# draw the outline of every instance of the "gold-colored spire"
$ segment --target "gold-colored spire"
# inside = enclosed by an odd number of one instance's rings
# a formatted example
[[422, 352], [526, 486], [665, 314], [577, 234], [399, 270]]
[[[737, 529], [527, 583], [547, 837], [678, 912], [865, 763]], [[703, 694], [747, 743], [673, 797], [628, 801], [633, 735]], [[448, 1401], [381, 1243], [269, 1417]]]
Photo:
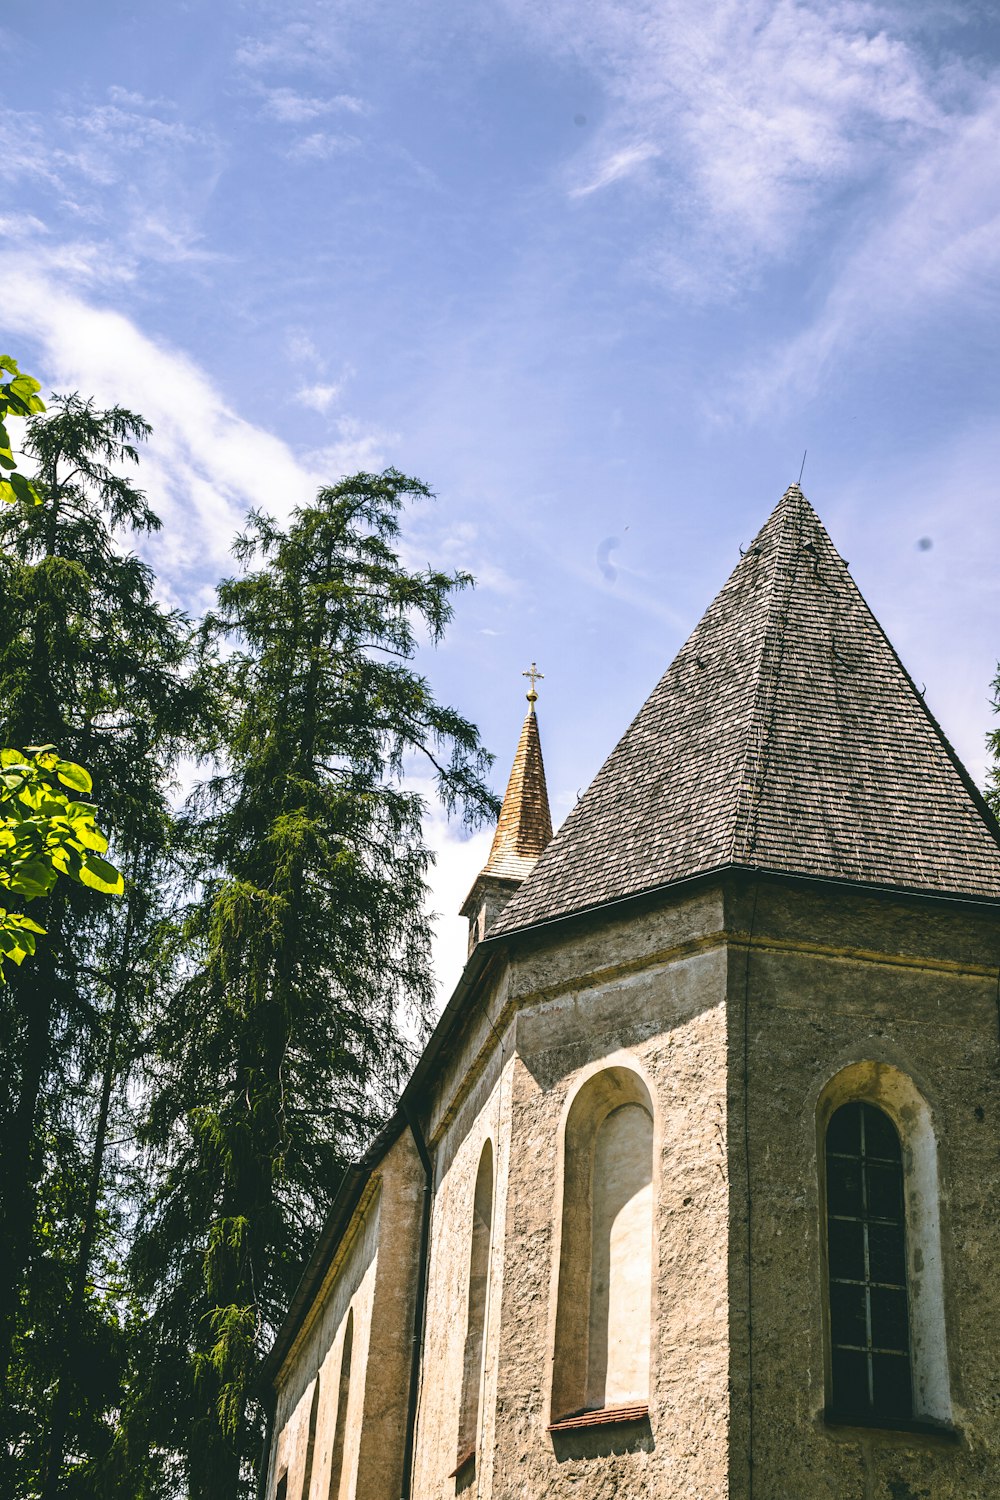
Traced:
[[537, 697], [535, 683], [543, 677], [533, 661], [531, 667], [524, 675], [532, 681], [527, 697], [529, 707], [522, 728], [489, 857], [476, 879], [461, 909], [462, 915], [469, 918], [469, 952], [489, 931], [507, 902], [530, 873], [552, 837], [552, 826], [535, 704]]
[[552, 825], [535, 703], [534, 679], [542, 677], [532, 663], [532, 688], [528, 695], [529, 709], [524, 721], [490, 854], [482, 873], [521, 880], [525, 878], [552, 837]]

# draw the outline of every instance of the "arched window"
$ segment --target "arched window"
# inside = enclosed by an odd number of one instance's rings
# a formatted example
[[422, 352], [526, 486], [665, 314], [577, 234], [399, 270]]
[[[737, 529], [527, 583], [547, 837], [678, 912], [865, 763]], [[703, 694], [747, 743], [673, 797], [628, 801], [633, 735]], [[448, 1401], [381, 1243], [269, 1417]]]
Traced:
[[[910, 1076], [891, 1063], [867, 1060], [850, 1063], [825, 1084], [817, 1104], [818, 1148], [825, 1167], [828, 1347], [827, 1414], [889, 1425], [908, 1417], [949, 1428], [952, 1414], [945, 1304], [937, 1141], [930, 1106]], [[861, 1335], [862, 1306], [865, 1320], [863, 1341]]]
[[328, 1500], [342, 1500], [342, 1492], [346, 1495], [348, 1486], [344, 1481], [344, 1455], [347, 1426], [354, 1330], [354, 1316], [352, 1308], [348, 1314], [344, 1337], [339, 1377], [335, 1428], [332, 1449]]
[[466, 1333], [464, 1353], [456, 1475], [474, 1458], [477, 1444], [486, 1323], [492, 1219], [494, 1173], [492, 1143], [487, 1139], [481, 1154], [474, 1193]]
[[830, 1118], [826, 1134], [827, 1212], [832, 1403], [837, 1414], [890, 1421], [913, 1416], [910, 1325], [907, 1285], [907, 1255], [903, 1163], [899, 1137], [890, 1116], [870, 1102], [852, 1101], [839, 1107]]
[[643, 1405], [648, 1401], [653, 1247], [652, 1186], [653, 1140], [652, 1102], [644, 1083], [631, 1069], [615, 1066], [593, 1076], [574, 1099], [566, 1122], [562, 1219], [552, 1403], [553, 1421], [587, 1411]]
[[320, 1394], [320, 1377], [317, 1373], [314, 1385], [309, 1418], [306, 1454], [302, 1488], [302, 1500], [310, 1500]]

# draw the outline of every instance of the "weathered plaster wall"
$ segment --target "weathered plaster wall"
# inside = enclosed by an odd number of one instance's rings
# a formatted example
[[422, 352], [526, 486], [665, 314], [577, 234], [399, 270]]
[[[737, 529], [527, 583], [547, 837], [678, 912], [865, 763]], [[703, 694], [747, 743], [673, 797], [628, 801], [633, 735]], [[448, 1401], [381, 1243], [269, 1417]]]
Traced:
[[[619, 914], [545, 928], [495, 959], [472, 994], [424, 1105], [423, 1122], [435, 1166], [425, 1345], [419, 1397], [413, 1500], [562, 1500], [642, 1494], [669, 1500], [983, 1500], [1000, 1491], [1000, 1215], [996, 1212], [1000, 1118], [997, 991], [998, 917], [989, 910], [734, 878]], [[959, 1438], [827, 1427], [823, 1221], [820, 1179], [821, 1111], [831, 1079], [858, 1063], [911, 1078], [933, 1127], [940, 1189], [940, 1238], [951, 1409]], [[647, 1088], [653, 1115], [649, 1421], [570, 1434], [551, 1433], [554, 1345], [561, 1236], [564, 1126], [579, 1089], [608, 1066], [634, 1070]], [[282, 1462], [289, 1462], [289, 1500], [297, 1500], [315, 1372], [324, 1383], [310, 1500], [325, 1500], [338, 1351], [347, 1306], [360, 1310], [356, 1338], [389, 1307], [395, 1333], [367, 1351], [365, 1411], [353, 1452], [392, 1453], [402, 1438], [419, 1221], [421, 1174], [407, 1135], [393, 1231], [387, 1231], [389, 1155], [382, 1169], [381, 1207], [369, 1198], [284, 1371], [271, 1493]], [[494, 1144], [495, 1186], [479, 1447], [475, 1476], [449, 1477], [457, 1461], [475, 1181], [485, 1139]], [[364, 1500], [397, 1500], [389, 1462], [371, 1487], [349, 1490]]]
[[[327, 1498], [331, 1451], [337, 1411], [337, 1393], [344, 1328], [349, 1310], [354, 1309], [354, 1339], [350, 1407], [361, 1414], [378, 1251], [382, 1182], [377, 1182], [360, 1207], [352, 1233], [327, 1281], [311, 1322], [307, 1324], [286, 1365], [276, 1408], [268, 1496], [273, 1496], [282, 1474], [287, 1471], [287, 1500], [312, 1500], [312, 1495]], [[321, 1385], [310, 1497], [303, 1494], [310, 1406], [317, 1374]], [[356, 1468], [361, 1423], [348, 1427], [343, 1470], [352, 1476]]]
[[494, 1156], [494, 1196], [487, 1290], [485, 1348], [480, 1421], [480, 1440], [475, 1480], [464, 1488], [467, 1495], [488, 1493], [494, 1423], [494, 1395], [500, 1304], [504, 1275], [503, 1249], [509, 1156], [513, 1034], [509, 1025], [505, 1036], [491, 1038], [497, 1044], [456, 1112], [439, 1111], [439, 1135], [434, 1143], [435, 1185], [428, 1278], [427, 1312], [415, 1455], [414, 1495], [418, 1497], [451, 1497], [456, 1493], [456, 1481], [449, 1477], [459, 1458], [460, 1413], [471, 1261], [473, 1207], [477, 1174], [485, 1140], [492, 1141]]
[[[728, 1359], [726, 1295], [728, 1227], [725, 1126], [726, 1069], [725, 952], [719, 941], [721, 910], [717, 897], [702, 896], [624, 923], [610, 922], [540, 946], [515, 966], [510, 987], [525, 996], [517, 1020], [503, 1305], [500, 1336], [494, 1497], [643, 1494], [711, 1499], [725, 1495]], [[654, 1284], [651, 1290], [651, 1379], [649, 1422], [570, 1435], [549, 1433], [551, 1392], [564, 1121], [575, 1092], [589, 1077], [608, 1065], [637, 1069], [647, 1084], [654, 1108]]]
[[[328, 1500], [345, 1326], [349, 1312], [353, 1310], [354, 1324], [341, 1494], [331, 1500], [399, 1500], [414, 1310], [423, 1173], [411, 1136], [405, 1132], [390, 1149], [356, 1213], [349, 1235], [328, 1274], [311, 1319], [307, 1321], [282, 1370], [268, 1494], [272, 1496], [285, 1466], [288, 1472], [288, 1500]], [[309, 1495], [303, 1493], [311, 1401], [317, 1372], [321, 1384]]]
[[[996, 1212], [1000, 1134], [997, 981], [1000, 947], [996, 916], [944, 903], [910, 903], [761, 884], [753, 910], [753, 887], [733, 892], [730, 904], [730, 1169], [733, 1186], [731, 1337], [734, 1399], [733, 1500], [972, 1500], [1000, 1494], [1000, 1216]], [[824, 1244], [817, 1107], [828, 1081], [849, 1064], [867, 1061], [891, 1065], [910, 1077], [926, 1102], [937, 1143], [945, 1315], [954, 1417], [961, 1440], [826, 1427]], [[747, 1274], [747, 1180], [752, 1260]], [[738, 936], [752, 932], [749, 956]], [[745, 1097], [750, 1154], [743, 1129]], [[906, 1112], [901, 1120], [906, 1161]]]

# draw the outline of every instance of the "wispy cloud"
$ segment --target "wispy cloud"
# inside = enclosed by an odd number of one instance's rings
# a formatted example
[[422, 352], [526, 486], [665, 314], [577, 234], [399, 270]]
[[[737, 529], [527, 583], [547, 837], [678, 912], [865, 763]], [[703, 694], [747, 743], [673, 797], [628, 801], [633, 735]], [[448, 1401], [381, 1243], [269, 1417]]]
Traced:
[[740, 373], [728, 396], [741, 411], [757, 418], [788, 397], [800, 399], [814, 395], [838, 359], [864, 345], [868, 355], [877, 355], [888, 337], [899, 343], [957, 304], [966, 315], [994, 317], [1000, 308], [1000, 181], [996, 169], [996, 142], [1000, 136], [1000, 82], [985, 91], [975, 112], [960, 120], [902, 173], [891, 191], [868, 211], [867, 220], [839, 267], [817, 315], [797, 332]]
[[309, 408], [322, 414], [326, 413], [335, 400], [339, 397], [341, 390], [340, 384], [334, 383], [318, 383], [299, 389], [296, 393], [296, 399]]
[[286, 153], [290, 158], [311, 161], [324, 160], [350, 152], [359, 147], [361, 143], [358, 137], [352, 134], [317, 131], [297, 139], [290, 144]]
[[366, 106], [361, 99], [345, 94], [319, 96], [301, 93], [289, 86], [262, 89], [262, 106], [264, 113], [280, 123], [301, 124], [341, 112], [360, 116], [366, 112]]
[[30, 340], [42, 352], [36, 373], [57, 389], [78, 389], [106, 404], [119, 402], [142, 412], [153, 425], [154, 435], [143, 460], [142, 481], [166, 526], [153, 545], [154, 563], [170, 578], [179, 597], [187, 600], [205, 573], [227, 566], [228, 549], [249, 505], [262, 505], [281, 514], [311, 498], [320, 482], [330, 478], [329, 464], [349, 465], [355, 453], [365, 447], [366, 433], [359, 427], [322, 454], [300, 458], [278, 437], [238, 416], [204, 370], [184, 354], [148, 337], [128, 317], [100, 306], [68, 285], [58, 263], [45, 262], [26, 268], [17, 256], [0, 256], [0, 271], [5, 291], [5, 325], [11, 338]]
[[245, 36], [237, 46], [235, 57], [237, 64], [248, 71], [260, 73], [265, 71], [308, 72], [323, 70], [342, 55], [342, 49], [334, 28], [327, 24], [319, 24], [310, 19], [281, 20], [278, 9], [267, 6], [263, 10], [268, 24], [258, 34]]
[[890, 9], [846, 0], [831, 4], [804, 0], [678, 0], [666, 7], [650, 0], [555, 0], [543, 9], [519, 0], [507, 0], [530, 36], [574, 55], [602, 80], [608, 109], [584, 161], [575, 163], [568, 190], [575, 197], [589, 196], [641, 170], [649, 191], [663, 198], [669, 210], [663, 255], [650, 246], [650, 263], [671, 280], [677, 274], [691, 293], [699, 272], [703, 295], [728, 294], [769, 260], [786, 256], [810, 229], [810, 216], [847, 184], [874, 181], [892, 161], [921, 148], [950, 127], [956, 98], [967, 98], [975, 83], [952, 61], [937, 74], [898, 29]]
[[656, 147], [648, 143], [639, 143], [614, 150], [605, 158], [596, 164], [596, 169], [592, 168], [586, 180], [569, 189], [571, 197], [585, 197], [624, 178], [633, 176], [645, 163], [656, 157], [659, 153]]
[[[199, 221], [202, 207], [212, 193], [220, 170], [222, 148], [214, 133], [183, 122], [169, 100], [153, 99], [113, 85], [100, 103], [43, 116], [33, 111], [0, 111], [0, 177], [34, 191], [47, 233], [60, 248], [67, 270], [70, 258], [81, 255], [74, 239], [82, 225], [89, 235], [85, 254], [92, 254], [100, 236], [112, 267], [119, 276], [139, 262], [182, 264], [213, 259], [203, 244]], [[39, 213], [13, 213], [7, 216], [3, 230], [9, 239], [26, 242], [39, 233]]]

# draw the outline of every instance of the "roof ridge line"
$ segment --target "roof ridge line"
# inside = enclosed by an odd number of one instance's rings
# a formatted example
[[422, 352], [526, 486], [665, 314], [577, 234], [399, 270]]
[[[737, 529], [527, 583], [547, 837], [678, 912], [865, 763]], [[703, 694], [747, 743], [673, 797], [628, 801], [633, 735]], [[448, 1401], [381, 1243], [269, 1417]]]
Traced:
[[[797, 577], [804, 512], [801, 503], [797, 508], [794, 561], [790, 572], [783, 610], [777, 608], [778, 576], [781, 570], [780, 539], [784, 531], [783, 526], [776, 542], [777, 553], [772, 573], [766, 619], [757, 671], [757, 680], [749, 724], [743, 769], [738, 787], [729, 862], [733, 865], [753, 863], [753, 836], [756, 830], [769, 764], [770, 740], [777, 709], [779, 679], [784, 650], [792, 591]], [[770, 672], [766, 670], [768, 658], [775, 656], [771, 649], [776, 632], [778, 652]], [[764, 722], [760, 724], [762, 703], [769, 693], [770, 703]], [[805, 499], [798, 485], [791, 485], [784, 493], [784, 499], [794, 490], [800, 500]], [[736, 857], [744, 825], [742, 858]]]

